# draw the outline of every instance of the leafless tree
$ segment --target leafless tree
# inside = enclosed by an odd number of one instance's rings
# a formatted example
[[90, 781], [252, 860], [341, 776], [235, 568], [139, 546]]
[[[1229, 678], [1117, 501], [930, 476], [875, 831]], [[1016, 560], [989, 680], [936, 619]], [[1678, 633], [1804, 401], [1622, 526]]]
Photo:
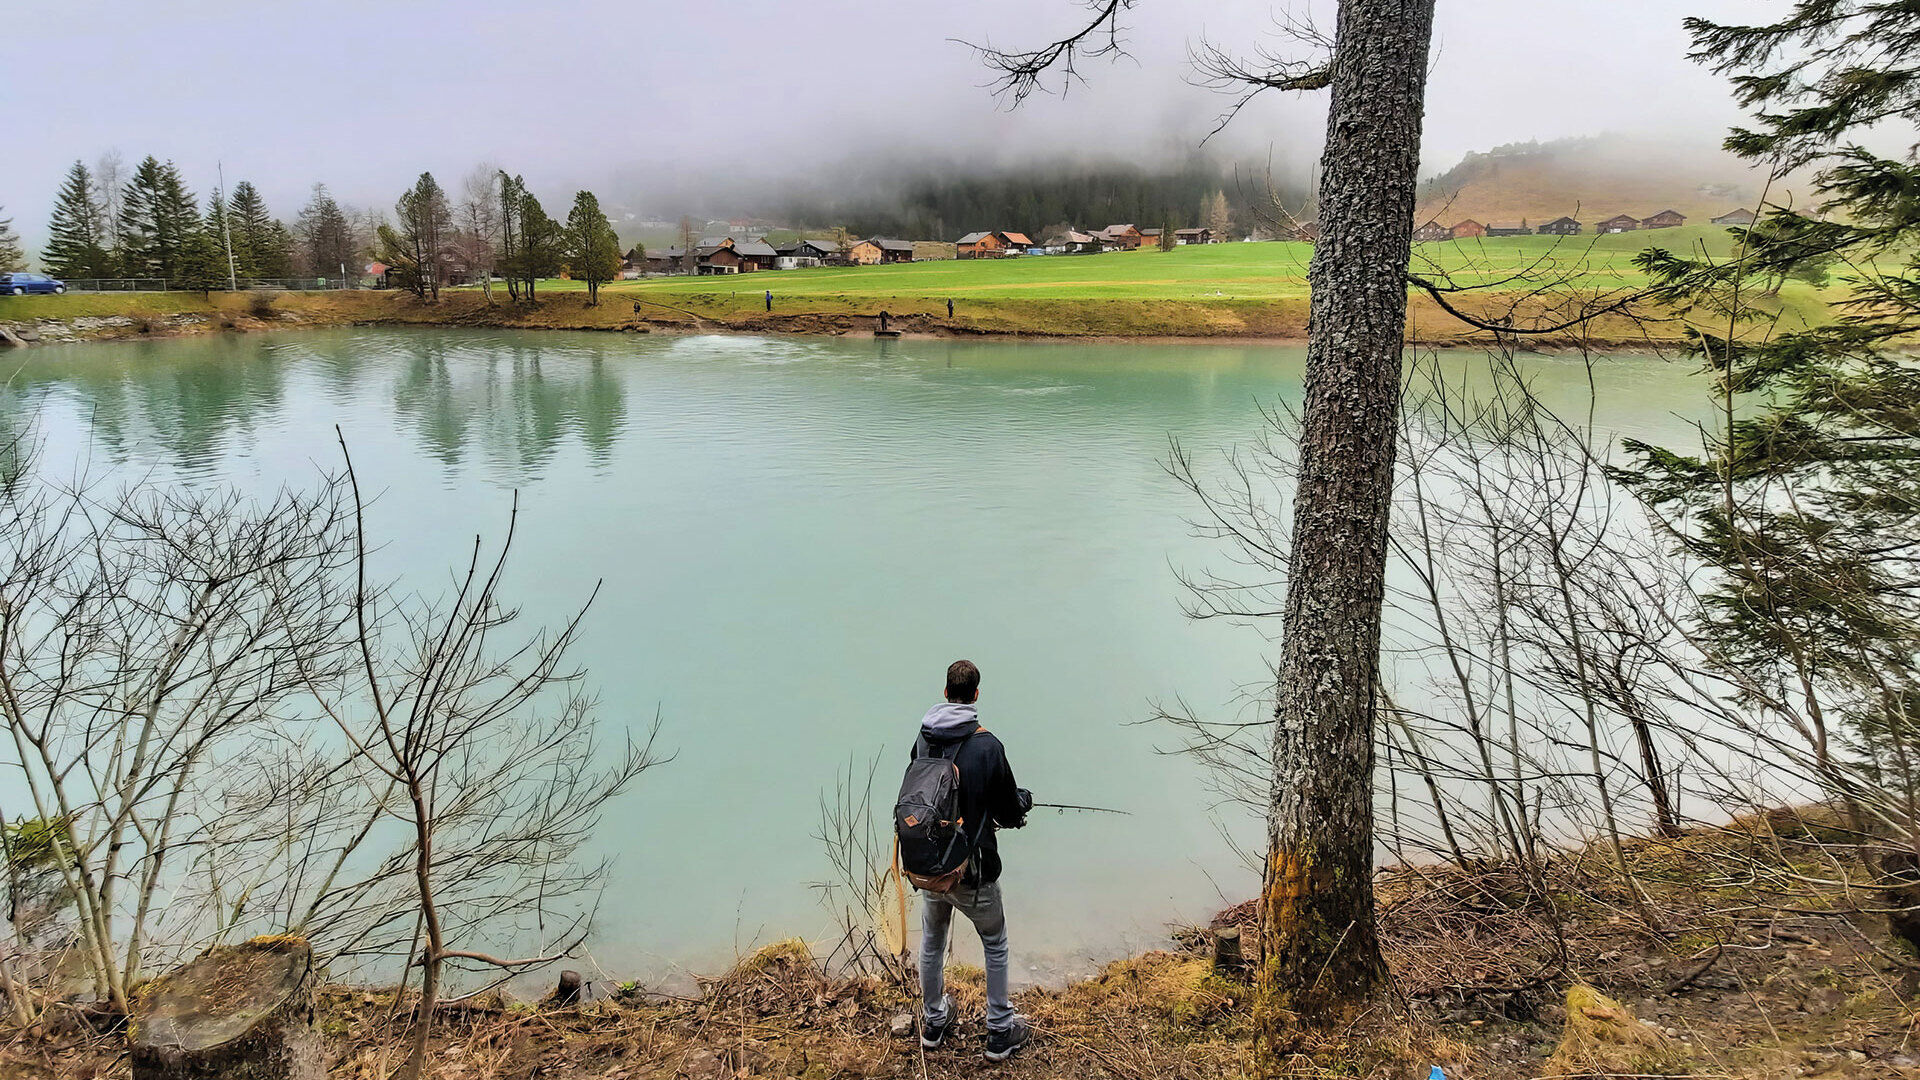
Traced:
[[815, 835], [827, 855], [834, 877], [814, 886], [836, 921], [840, 937], [825, 961], [902, 982], [909, 980], [905, 938], [910, 894], [889, 846], [875, 826], [873, 784], [882, 759], [878, 755], [864, 765], [849, 760], [830, 791], [821, 793], [819, 830]]
[[[479, 537], [449, 596], [436, 600], [392, 596], [368, 583], [364, 534], [354, 529], [357, 584], [350, 606], [358, 677], [343, 694], [322, 702], [378, 789], [393, 792], [394, 813], [411, 832], [412, 909], [384, 925], [418, 940], [414, 963], [422, 972], [409, 1055], [399, 1075], [417, 1079], [424, 1069], [428, 1033], [449, 962], [511, 973], [552, 962], [582, 942], [604, 867], [573, 867], [570, 860], [589, 836], [604, 805], [660, 759], [653, 750], [657, 721], [607, 756], [595, 744], [592, 701], [580, 687], [585, 673], [567, 663], [585, 607], [556, 630], [501, 641], [520, 616], [499, 597], [518, 514], [517, 501], [503, 540], [490, 560]], [[540, 927], [539, 939], [530, 955], [504, 958], [486, 951], [490, 927]], [[347, 473], [356, 526], [364, 522], [360, 489], [349, 458]]]
[[491, 290], [495, 267], [496, 246], [501, 234], [501, 211], [497, 189], [498, 166], [483, 164], [474, 168], [463, 180], [461, 196], [457, 211], [459, 229], [455, 242], [458, 257], [470, 272], [478, 276], [487, 302], [492, 303]]

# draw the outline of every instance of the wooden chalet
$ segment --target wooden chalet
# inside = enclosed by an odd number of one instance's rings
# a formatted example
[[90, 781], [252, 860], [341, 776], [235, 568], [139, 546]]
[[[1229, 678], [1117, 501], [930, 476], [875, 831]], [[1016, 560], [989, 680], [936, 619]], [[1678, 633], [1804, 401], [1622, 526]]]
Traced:
[[1140, 247], [1143, 241], [1143, 236], [1140, 230], [1131, 224], [1109, 225], [1095, 235], [1100, 239], [1103, 248], [1122, 250], [1134, 250]]
[[896, 263], [908, 263], [914, 261], [915, 249], [913, 241], [875, 237], [866, 242], [878, 247], [880, 254], [880, 262], [889, 264]]
[[1676, 227], [1684, 225], [1686, 217], [1676, 211], [1667, 209], [1642, 220], [1641, 229], [1656, 229]]
[[645, 267], [647, 273], [672, 274], [681, 274], [686, 272], [685, 258], [686, 251], [678, 246], [646, 252]]
[[1487, 236], [1487, 225], [1472, 219], [1464, 219], [1451, 227], [1450, 232], [1453, 239], [1481, 238]]
[[1209, 244], [1217, 241], [1210, 228], [1197, 228], [1175, 229], [1176, 244], [1180, 245], [1201, 244]]
[[1641, 227], [1640, 220], [1625, 214], [1620, 214], [1600, 222], [1596, 226], [1596, 233], [1604, 235], [1636, 231]]
[[1756, 220], [1757, 216], [1751, 209], [1743, 208], [1738, 208], [1711, 219], [1712, 224], [1730, 226], [1751, 226]]
[[734, 249], [734, 243], [731, 238], [723, 237], [716, 240], [709, 238], [712, 242], [706, 242], [695, 248], [693, 253], [696, 264], [696, 273], [703, 275], [718, 275], [739, 273], [742, 269], [742, 259]]
[[780, 245], [775, 249], [778, 256], [817, 261], [821, 263], [829, 262], [837, 258], [840, 253], [839, 243], [833, 240], [801, 239]]
[[849, 265], [865, 266], [877, 264], [882, 261], [882, 249], [872, 240], [857, 240], [850, 243], [842, 258], [843, 262]]
[[1414, 229], [1412, 236], [1413, 241], [1422, 243], [1450, 241], [1455, 237], [1452, 229], [1439, 223], [1434, 219]]
[[1087, 252], [1097, 252], [1100, 248], [1099, 241], [1094, 235], [1068, 227], [1053, 229], [1043, 235], [1040, 245], [1047, 254], [1071, 254]]
[[740, 269], [744, 272], [775, 269], [777, 253], [773, 247], [760, 240], [743, 240], [734, 244], [731, 249], [740, 261]]
[[1524, 222], [1516, 222], [1490, 223], [1486, 225], [1485, 235], [1489, 237], [1506, 237], [1532, 235], [1534, 230]]
[[1003, 232], [999, 234], [1005, 242], [1010, 253], [1024, 253], [1028, 249], [1036, 246], [1028, 236], [1019, 232]]
[[1536, 231], [1541, 235], [1569, 236], [1578, 235], [1582, 232], [1582, 223], [1570, 217], [1563, 216], [1542, 224]]
[[1005, 254], [1007, 245], [1001, 234], [993, 232], [971, 232], [960, 238], [956, 243], [956, 257], [962, 259], [999, 257]]
[[1142, 241], [1142, 246], [1156, 246], [1160, 243], [1163, 232], [1161, 228], [1145, 228], [1140, 230]]

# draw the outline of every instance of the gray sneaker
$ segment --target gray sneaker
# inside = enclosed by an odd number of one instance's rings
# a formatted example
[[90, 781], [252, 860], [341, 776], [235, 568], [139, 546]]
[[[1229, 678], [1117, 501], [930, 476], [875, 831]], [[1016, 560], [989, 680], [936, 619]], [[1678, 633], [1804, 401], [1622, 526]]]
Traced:
[[944, 1018], [939, 1024], [928, 1023], [922, 1011], [919, 1040], [921, 1047], [930, 1050], [939, 1048], [957, 1024], [957, 1013], [950, 995], [945, 995], [942, 1000], [942, 1014]]
[[989, 1061], [998, 1062], [1006, 1060], [1028, 1044], [1031, 1037], [1031, 1029], [1027, 1019], [1021, 1016], [1015, 1016], [1011, 1024], [1003, 1029], [989, 1030], [986, 1043], [985, 1056]]

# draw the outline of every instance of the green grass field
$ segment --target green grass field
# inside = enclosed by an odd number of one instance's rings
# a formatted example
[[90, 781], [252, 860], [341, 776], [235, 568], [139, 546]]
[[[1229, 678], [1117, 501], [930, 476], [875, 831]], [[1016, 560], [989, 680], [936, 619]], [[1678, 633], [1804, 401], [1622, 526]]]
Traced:
[[[1249, 300], [1305, 297], [1311, 246], [1305, 243], [1271, 242], [1223, 244], [1095, 255], [948, 261], [865, 267], [827, 268], [706, 277], [680, 277], [619, 282], [603, 288], [615, 294], [635, 292], [671, 303], [671, 296], [759, 296], [771, 288], [777, 303], [853, 297], [923, 301], [1112, 299], [1119, 300]], [[1522, 237], [1416, 245], [1414, 268], [1424, 274], [1445, 273], [1461, 284], [1495, 283], [1528, 272], [1557, 279], [1565, 275], [1586, 288], [1632, 288], [1645, 280], [1631, 265], [1634, 255], [1651, 245], [1723, 255], [1732, 247], [1726, 230], [1709, 226], [1595, 237]], [[583, 289], [579, 282], [553, 281], [542, 288]]]

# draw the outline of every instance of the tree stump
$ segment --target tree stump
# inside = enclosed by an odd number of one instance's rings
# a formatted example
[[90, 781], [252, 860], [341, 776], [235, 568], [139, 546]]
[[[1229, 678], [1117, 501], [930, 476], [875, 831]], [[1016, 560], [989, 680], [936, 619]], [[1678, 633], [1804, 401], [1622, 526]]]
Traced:
[[557, 985], [551, 999], [554, 1006], [565, 1007], [575, 1005], [581, 1000], [584, 985], [581, 973], [574, 970], [564, 970], [560, 972]]
[[1213, 952], [1211, 966], [1214, 973], [1227, 977], [1236, 977], [1245, 971], [1245, 963], [1241, 945], [1240, 929], [1229, 927], [1216, 930], [1212, 936]]
[[152, 983], [139, 997], [128, 1029], [133, 1080], [324, 1080], [325, 1064], [319, 1038], [313, 1028], [314, 978], [310, 946], [303, 938], [266, 936], [237, 946], [218, 947]]

